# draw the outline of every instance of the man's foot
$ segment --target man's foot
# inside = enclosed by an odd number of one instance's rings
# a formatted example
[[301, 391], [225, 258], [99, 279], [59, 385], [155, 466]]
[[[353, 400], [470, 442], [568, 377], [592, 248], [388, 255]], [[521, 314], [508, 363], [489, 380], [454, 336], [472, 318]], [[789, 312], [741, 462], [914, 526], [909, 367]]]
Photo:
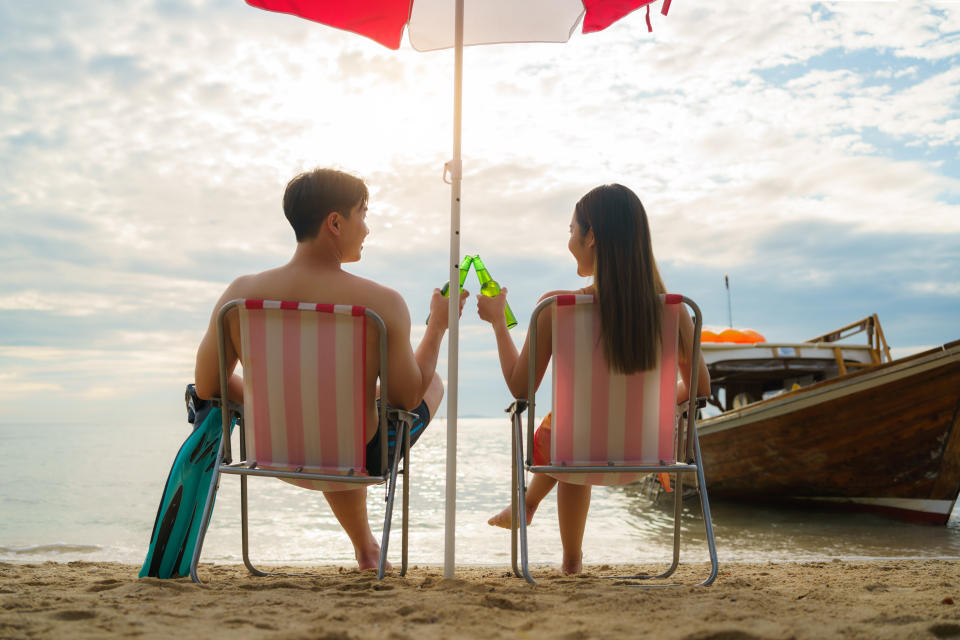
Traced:
[[[509, 529], [511, 528], [511, 507], [506, 507], [505, 509], [488, 520], [488, 525]], [[530, 526], [536, 508], [528, 505], [526, 507], [526, 524]]]
[[565, 575], [574, 575], [582, 573], [582, 553], [574, 560], [567, 561], [569, 560], [564, 557], [561, 568], [561, 572]]
[[[379, 561], [380, 549], [378, 544], [363, 550], [357, 550], [355, 555], [358, 563], [359, 570], [376, 569], [379, 567]], [[387, 561], [385, 570], [392, 570], [392, 565]]]

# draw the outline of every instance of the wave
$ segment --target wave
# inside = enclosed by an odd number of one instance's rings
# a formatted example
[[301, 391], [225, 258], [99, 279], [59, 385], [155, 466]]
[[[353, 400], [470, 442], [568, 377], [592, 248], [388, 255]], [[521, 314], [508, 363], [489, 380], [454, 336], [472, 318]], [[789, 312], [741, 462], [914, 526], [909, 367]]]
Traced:
[[23, 555], [27, 556], [32, 555], [53, 554], [94, 553], [104, 548], [96, 545], [84, 545], [60, 543], [41, 545], [23, 547], [10, 547], [0, 546], [0, 555]]

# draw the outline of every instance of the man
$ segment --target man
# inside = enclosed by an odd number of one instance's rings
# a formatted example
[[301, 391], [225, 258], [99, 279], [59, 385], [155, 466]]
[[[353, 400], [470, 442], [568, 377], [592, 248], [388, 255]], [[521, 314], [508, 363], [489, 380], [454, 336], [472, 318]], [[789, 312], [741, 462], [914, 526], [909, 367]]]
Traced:
[[[408, 309], [399, 292], [342, 270], [342, 264], [360, 261], [363, 243], [369, 231], [366, 224], [368, 189], [361, 179], [333, 169], [318, 169], [295, 176], [287, 185], [283, 200], [284, 213], [295, 232], [297, 244], [293, 257], [285, 265], [256, 274], [239, 277], [229, 285], [216, 304], [207, 331], [198, 349], [195, 373], [196, 392], [202, 399], [220, 395], [219, 385], [216, 318], [218, 308], [230, 300], [241, 298], [318, 302], [364, 306], [378, 313], [387, 328], [388, 405], [419, 414], [411, 440], [415, 441], [437, 409], [444, 393], [442, 384], [435, 370], [441, 340], [448, 326], [448, 302], [436, 288], [431, 299], [429, 323], [415, 353], [410, 344], [411, 319]], [[368, 525], [365, 489], [323, 493], [331, 508], [351, 540], [360, 569], [377, 568], [380, 548]], [[380, 464], [380, 447], [376, 403], [379, 366], [379, 344], [376, 329], [366, 335], [366, 387], [368, 426], [368, 465]], [[243, 396], [243, 380], [233, 372], [240, 356], [240, 338], [236, 312], [227, 317], [229, 335], [226, 352], [230, 399], [241, 403]], [[463, 291], [460, 300], [461, 311], [468, 292]]]

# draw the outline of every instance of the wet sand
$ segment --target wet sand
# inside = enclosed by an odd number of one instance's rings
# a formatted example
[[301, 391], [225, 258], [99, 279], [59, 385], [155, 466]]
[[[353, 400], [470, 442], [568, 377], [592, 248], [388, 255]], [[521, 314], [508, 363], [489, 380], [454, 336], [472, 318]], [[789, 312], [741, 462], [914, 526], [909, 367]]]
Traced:
[[[412, 567], [404, 579], [393, 573], [378, 583], [374, 573], [333, 566], [312, 568], [315, 577], [253, 577], [240, 565], [203, 565], [200, 573], [206, 585], [194, 585], [188, 580], [136, 579], [138, 567], [111, 563], [0, 564], [0, 638], [215, 637], [345, 640], [365, 638], [409, 639], [472, 638], [556, 638], [567, 639], [646, 637], [697, 640], [748, 640], [754, 638], [960, 638], [960, 560], [885, 561], [723, 565], [715, 585], [640, 590], [599, 576], [616, 572], [610, 566], [588, 567], [583, 575], [569, 578], [546, 566], [532, 571], [539, 584], [529, 585], [511, 575], [506, 567], [459, 567], [455, 579], [444, 580], [441, 567]], [[675, 577], [688, 584], [707, 576], [707, 565], [683, 565]]]

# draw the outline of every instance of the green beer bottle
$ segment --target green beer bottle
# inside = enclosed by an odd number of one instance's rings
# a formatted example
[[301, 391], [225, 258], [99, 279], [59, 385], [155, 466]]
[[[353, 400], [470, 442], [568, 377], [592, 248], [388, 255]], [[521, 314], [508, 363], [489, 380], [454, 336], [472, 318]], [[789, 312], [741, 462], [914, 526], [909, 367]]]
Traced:
[[[462, 292], [466, 278], [473, 260], [472, 256], [468, 255], [464, 257], [459, 269], [459, 283], [460, 291]], [[449, 297], [449, 281], [442, 286], [441, 293], [444, 297]], [[429, 313], [426, 322], [428, 325], [430, 316]]]
[[[500, 293], [501, 289], [498, 283], [491, 277], [479, 255], [474, 255], [472, 259], [474, 268], [481, 286], [481, 294], [490, 297], [495, 297]], [[508, 329], [512, 328], [518, 324], [508, 303], [505, 306], [505, 317]]]

